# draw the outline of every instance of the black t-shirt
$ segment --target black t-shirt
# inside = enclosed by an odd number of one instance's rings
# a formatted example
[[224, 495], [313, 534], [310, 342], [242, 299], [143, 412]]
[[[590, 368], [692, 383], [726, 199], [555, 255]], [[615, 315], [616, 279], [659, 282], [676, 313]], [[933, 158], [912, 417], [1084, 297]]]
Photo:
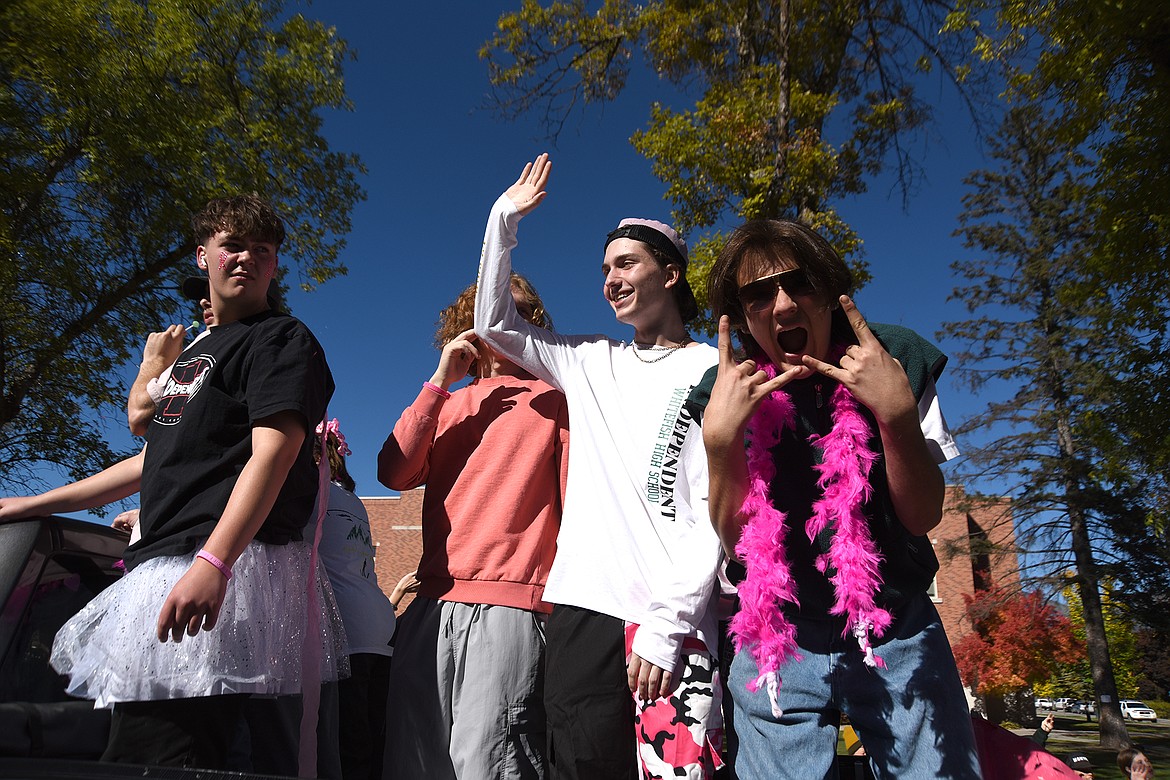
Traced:
[[266, 543], [283, 544], [298, 539], [314, 508], [318, 485], [318, 469], [312, 458], [312, 430], [322, 418], [335, 386], [322, 349], [306, 325], [284, 313], [267, 311], [211, 330], [210, 334], [177, 359], [147, 433], [148, 446], [143, 468], [140, 519], [142, 539], [126, 551], [125, 561], [128, 568], [156, 556], [188, 554], [204, 543], [218, 522], [241, 471], [252, 455], [252, 424], [277, 412], [294, 411], [301, 417], [307, 436], [271, 511], [255, 538]]
[[[836, 382], [819, 375], [792, 383], [785, 387], [795, 407], [795, 429], [785, 429], [778, 444], [771, 451], [777, 470], [769, 490], [774, 507], [787, 515], [786, 553], [797, 588], [798, 607], [787, 605], [785, 611], [808, 619], [829, 618], [828, 611], [834, 602], [834, 589], [828, 578], [836, 572], [831, 568], [824, 575], [815, 568], [816, 557], [827, 552], [833, 536], [831, 525], [810, 541], [804, 529], [814, 503], [823, 496], [817, 482], [821, 450], [809, 442], [810, 435], [829, 433], [832, 425], [829, 399], [836, 388]], [[877, 595], [877, 604], [893, 609], [910, 597], [926, 590], [938, 569], [938, 562], [928, 537], [911, 535], [897, 517], [889, 491], [883, 458], [877, 459], [870, 472], [871, 497], [862, 508], [882, 559], [879, 567], [883, 583]], [[921, 399], [929, 378], [939, 378], [947, 358], [929, 342], [904, 327], [870, 323], [870, 328], [890, 354], [899, 359], [906, 371], [916, 399]], [[709, 400], [718, 367], [711, 368], [686, 402], [693, 415], [700, 420]], [[871, 427], [870, 448], [881, 456], [883, 449], [876, 421], [866, 407], [858, 405]]]

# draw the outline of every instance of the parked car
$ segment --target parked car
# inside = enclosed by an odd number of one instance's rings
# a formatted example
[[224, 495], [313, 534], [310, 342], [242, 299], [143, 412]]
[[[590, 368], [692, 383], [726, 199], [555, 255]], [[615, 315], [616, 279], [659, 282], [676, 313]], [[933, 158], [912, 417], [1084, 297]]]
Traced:
[[1091, 716], [1096, 713], [1096, 709], [1095, 702], [1091, 700], [1076, 700], [1068, 707], [1068, 711], [1077, 714], [1083, 714]]
[[1051, 699], [1047, 698], [1037, 698], [1035, 701], [1035, 707], [1037, 711], [1042, 710], [1051, 711], [1053, 708], [1053, 703]]
[[105, 747], [109, 726], [109, 710], [95, 710], [92, 702], [68, 698], [64, 691], [65, 681], [48, 664], [53, 640], [60, 626], [98, 593], [122, 575], [118, 565], [128, 541], [128, 533], [93, 523], [57, 517], [43, 517], [0, 523], [0, 756], [25, 756], [96, 759]]
[[1123, 718], [1132, 720], [1157, 721], [1157, 717], [1155, 712], [1143, 702], [1139, 700], [1120, 700], [1120, 707]]
[[1067, 710], [1074, 700], [1068, 697], [1066, 697], [1056, 699], [1053, 703], [1054, 709], [1063, 711]]

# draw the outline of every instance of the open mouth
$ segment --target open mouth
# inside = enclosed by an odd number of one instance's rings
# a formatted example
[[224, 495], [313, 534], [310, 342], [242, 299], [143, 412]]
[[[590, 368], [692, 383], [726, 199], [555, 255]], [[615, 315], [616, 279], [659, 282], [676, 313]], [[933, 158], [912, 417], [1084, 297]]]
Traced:
[[793, 329], [780, 332], [777, 339], [779, 345], [783, 351], [789, 354], [795, 354], [803, 352], [807, 344], [808, 338], [808, 333], [806, 329], [798, 327]]

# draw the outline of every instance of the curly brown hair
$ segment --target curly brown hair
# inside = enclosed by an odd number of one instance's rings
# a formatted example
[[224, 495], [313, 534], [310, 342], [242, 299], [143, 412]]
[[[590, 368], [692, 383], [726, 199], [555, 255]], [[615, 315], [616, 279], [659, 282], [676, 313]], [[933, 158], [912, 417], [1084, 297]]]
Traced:
[[278, 250], [285, 237], [285, 228], [283, 222], [271, 205], [254, 193], [245, 195], [214, 199], [208, 202], [201, 211], [192, 217], [192, 226], [195, 239], [201, 243], [205, 243], [213, 236], [220, 231], [273, 243]]
[[[434, 339], [435, 346], [441, 350], [460, 334], [474, 327], [474, 312], [477, 284], [473, 283], [459, 294], [454, 302], [442, 310], [437, 323], [438, 327]], [[511, 276], [512, 289], [519, 291], [532, 310], [532, 315], [528, 320], [532, 324], [545, 329], [553, 329], [552, 318], [547, 312], [539, 295], [530, 282], [520, 274], [513, 272]], [[479, 365], [474, 365], [469, 369], [469, 373], [477, 373]]]

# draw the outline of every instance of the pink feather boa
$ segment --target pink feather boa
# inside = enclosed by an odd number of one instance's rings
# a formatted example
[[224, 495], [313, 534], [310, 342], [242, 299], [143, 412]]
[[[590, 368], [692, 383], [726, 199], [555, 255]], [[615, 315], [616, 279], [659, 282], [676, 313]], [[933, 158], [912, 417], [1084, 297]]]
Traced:
[[[867, 478], [878, 456], [868, 446], [871, 429], [850, 390], [839, 384], [830, 398], [832, 429], [826, 436], [811, 435], [809, 442], [823, 451], [817, 483], [822, 492], [804, 529], [810, 540], [827, 528], [834, 530], [829, 552], [815, 560], [819, 572], [836, 571], [829, 579], [834, 586], [835, 602], [829, 614], [846, 616], [846, 632], [855, 636], [869, 666], [884, 667], [884, 662], [874, 654], [869, 636], [881, 637], [893, 620], [889, 612], [874, 603], [881, 581], [879, 566], [881, 559], [862, 508], [873, 492]], [[750, 486], [741, 510], [745, 525], [736, 552], [747, 568], [747, 577], [739, 586], [741, 608], [730, 623], [738, 652], [748, 647], [761, 674], [747, 685], [753, 692], [766, 685], [775, 718], [782, 714], [777, 702], [780, 681], [777, 669], [790, 658], [798, 660], [795, 627], [786, 619], [781, 608], [784, 603], [800, 604], [785, 552], [786, 516], [773, 506], [769, 490], [777, 470], [769, 450], [778, 443], [784, 429], [794, 427], [795, 410], [788, 394], [780, 389], [764, 400], [747, 427], [747, 456]], [[774, 378], [776, 366], [762, 360], [759, 367]]]

